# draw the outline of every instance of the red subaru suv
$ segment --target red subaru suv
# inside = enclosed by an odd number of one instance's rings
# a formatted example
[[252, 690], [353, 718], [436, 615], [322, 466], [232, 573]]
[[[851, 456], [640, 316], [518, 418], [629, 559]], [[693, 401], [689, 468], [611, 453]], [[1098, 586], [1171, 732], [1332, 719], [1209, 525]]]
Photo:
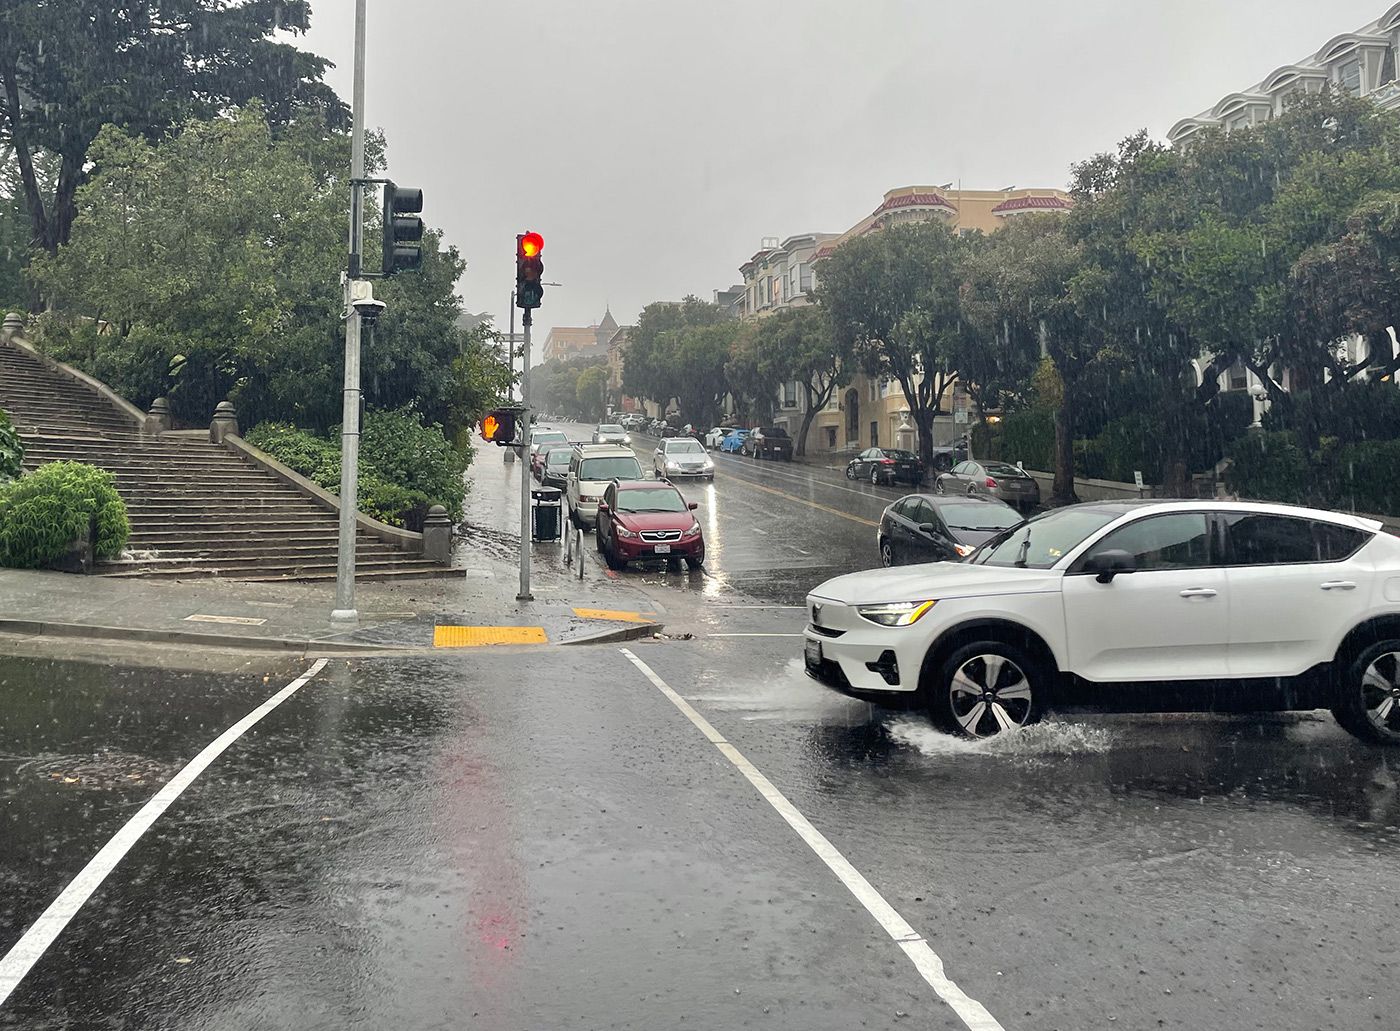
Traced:
[[644, 481], [614, 481], [607, 486], [598, 508], [596, 543], [611, 569], [623, 569], [630, 560], [655, 557], [674, 559], [684, 558], [691, 569], [698, 569], [704, 561], [704, 541], [700, 524], [693, 514], [698, 504], [687, 502], [676, 487], [664, 480]]

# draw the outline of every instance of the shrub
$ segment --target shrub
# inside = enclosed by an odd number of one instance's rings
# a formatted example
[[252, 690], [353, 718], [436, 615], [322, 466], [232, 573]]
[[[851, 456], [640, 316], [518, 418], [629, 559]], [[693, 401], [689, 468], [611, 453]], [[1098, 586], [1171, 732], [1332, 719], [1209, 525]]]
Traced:
[[1262, 431], [1248, 434], [1235, 442], [1232, 451], [1233, 462], [1227, 473], [1227, 482], [1231, 490], [1246, 498], [1291, 503], [1306, 503], [1316, 492], [1316, 480], [1326, 478], [1316, 476], [1306, 451], [1299, 445], [1296, 435], [1289, 431]]
[[0, 489], [0, 565], [16, 568], [39, 568], [60, 558], [74, 540], [87, 535], [95, 520], [96, 528], [95, 553], [102, 558], [119, 556], [128, 539], [130, 530], [124, 502], [117, 493], [111, 473], [86, 464], [62, 461], [47, 464]]
[[22, 443], [7, 414], [0, 410], [0, 485], [21, 476], [24, 452]]
[[[392, 411], [367, 413], [362, 435], [357, 493], [358, 508], [372, 517], [391, 524], [420, 530], [428, 508], [435, 503], [445, 505], [453, 519], [460, 519], [463, 511], [465, 457], [451, 446], [437, 425], [424, 426], [410, 407]], [[290, 424], [269, 422], [258, 425], [246, 435], [249, 442], [334, 494], [340, 492], [340, 451], [338, 439], [322, 438]]]
[[1369, 441], [1341, 446], [1336, 455], [1334, 476], [1337, 488], [1334, 502], [1364, 513], [1387, 515], [1400, 514], [1400, 478], [1396, 477], [1395, 470], [1400, 467], [1400, 440]]
[[1036, 407], [1006, 415], [1001, 425], [999, 448], [1001, 460], [1013, 463], [1022, 462], [1027, 469], [1046, 471], [1054, 468], [1054, 452], [1055, 432], [1053, 411], [1047, 407]]

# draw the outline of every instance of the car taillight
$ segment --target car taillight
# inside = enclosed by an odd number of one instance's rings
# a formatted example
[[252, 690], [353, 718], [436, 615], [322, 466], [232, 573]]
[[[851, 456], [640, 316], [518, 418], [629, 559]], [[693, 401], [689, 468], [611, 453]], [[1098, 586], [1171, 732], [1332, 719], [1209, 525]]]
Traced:
[[998, 485], [996, 480], [992, 477], [988, 476], [985, 481], [985, 486], [990, 489], [995, 489]]
[[887, 458], [881, 460], [880, 464], [885, 465], [891, 465], [895, 464], [894, 460]]

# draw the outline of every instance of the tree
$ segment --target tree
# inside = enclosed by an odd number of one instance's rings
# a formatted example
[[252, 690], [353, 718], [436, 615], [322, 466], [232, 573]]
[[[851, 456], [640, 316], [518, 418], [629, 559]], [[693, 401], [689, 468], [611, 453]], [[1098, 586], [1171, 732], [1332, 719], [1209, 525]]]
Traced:
[[957, 378], [956, 355], [962, 330], [959, 292], [966, 246], [944, 226], [930, 221], [908, 225], [898, 225], [846, 242], [822, 263], [817, 299], [830, 314], [834, 340], [840, 348], [849, 348], [867, 374], [894, 379], [900, 386], [919, 431], [920, 457], [931, 468], [934, 418], [941, 410], [942, 396]]
[[[78, 209], [78, 191], [91, 172], [87, 151], [107, 124], [152, 142], [188, 117], [210, 118], [259, 97], [274, 125], [290, 124], [308, 110], [317, 110], [328, 124], [341, 125], [347, 120], [345, 107], [321, 79], [330, 62], [273, 38], [278, 31], [303, 32], [309, 24], [309, 0], [164, 0], [160, 3], [113, 3], [108, 0], [8, 0], [0, 29], [0, 133], [14, 154], [35, 246], [52, 253], [67, 240]], [[48, 154], [58, 167], [50, 183], [45, 184], [38, 168]]]
[[796, 455], [803, 456], [810, 427], [818, 413], [827, 406], [836, 390], [848, 380], [853, 362], [849, 349], [837, 348], [828, 312], [814, 304], [784, 310], [759, 323], [757, 333], [758, 369], [772, 383], [796, 381], [804, 393], [805, 408], [802, 423], [795, 442]]
[[743, 323], [738, 327], [724, 370], [728, 393], [732, 401], [732, 410], [720, 414], [725, 418], [732, 414], [748, 426], [771, 423], [778, 382], [764, 361], [764, 345], [760, 329], [768, 321]]
[[569, 359], [556, 359], [531, 369], [531, 406], [539, 410], [555, 413], [570, 419], [585, 420], [595, 417], [596, 411], [584, 409], [578, 387], [581, 377], [591, 369], [601, 369], [606, 382], [605, 360], [600, 357], [577, 356]]
[[[643, 308], [627, 344], [627, 353], [623, 360], [623, 392], [653, 401], [663, 410], [676, 398], [690, 422], [700, 422], [713, 412], [717, 396], [724, 393], [724, 367], [734, 329], [712, 336], [692, 336], [689, 332], [721, 325], [729, 321], [721, 307], [688, 295], [683, 301], [656, 301]], [[715, 361], [715, 346], [722, 342], [724, 349]], [[713, 367], [703, 364], [714, 359]], [[702, 381], [693, 380], [698, 373]]]
[[606, 393], [608, 374], [606, 365], [594, 365], [580, 373], [577, 379], [575, 389], [580, 413], [587, 419], [601, 419], [605, 417], [606, 407]]
[[[190, 122], [158, 146], [109, 126], [92, 146], [92, 179], [78, 194], [83, 207], [68, 244], [34, 261], [30, 274], [62, 313], [44, 318], [41, 343], [108, 382], [139, 404], [167, 395], [177, 418], [192, 426], [206, 424], [215, 403], [228, 396], [249, 424], [276, 418], [321, 431], [340, 422], [343, 336], [337, 280], [344, 261], [344, 172], [349, 160], [349, 138], [309, 116], [275, 135], [257, 105], [210, 122]], [[380, 285], [389, 308], [364, 347], [362, 375], [368, 402], [386, 409], [410, 404], [431, 421], [451, 425], [452, 400], [463, 386], [453, 377], [488, 359], [479, 350], [467, 364], [456, 365], [466, 343], [457, 323], [462, 307], [453, 290], [465, 264], [454, 248], [442, 248], [438, 233], [425, 236], [423, 269]], [[109, 323], [112, 332], [97, 334], [97, 322]]]
[[661, 344], [667, 356], [666, 366], [674, 379], [670, 394], [677, 400], [683, 420], [692, 424], [708, 426], [717, 421], [721, 404], [729, 386], [725, 371], [740, 330], [738, 322], [729, 320], [708, 325], [688, 325], [662, 333]]

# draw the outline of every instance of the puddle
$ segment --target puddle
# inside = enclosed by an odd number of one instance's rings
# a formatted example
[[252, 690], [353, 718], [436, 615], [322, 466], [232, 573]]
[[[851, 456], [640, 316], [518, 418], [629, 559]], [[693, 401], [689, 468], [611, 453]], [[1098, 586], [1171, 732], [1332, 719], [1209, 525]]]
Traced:
[[49, 780], [77, 789], [104, 790], [119, 786], [150, 787], [164, 784], [178, 768], [174, 765], [144, 756], [119, 752], [102, 752], [83, 755], [41, 755], [21, 763], [16, 769], [24, 774]]
[[928, 756], [979, 756], [1021, 758], [1031, 758], [1104, 753], [1112, 747], [1115, 738], [1110, 729], [1076, 723], [1045, 721], [1017, 731], [979, 740], [955, 736], [934, 728], [925, 720], [914, 717], [899, 717], [887, 724], [888, 735], [897, 743], [909, 746]]

